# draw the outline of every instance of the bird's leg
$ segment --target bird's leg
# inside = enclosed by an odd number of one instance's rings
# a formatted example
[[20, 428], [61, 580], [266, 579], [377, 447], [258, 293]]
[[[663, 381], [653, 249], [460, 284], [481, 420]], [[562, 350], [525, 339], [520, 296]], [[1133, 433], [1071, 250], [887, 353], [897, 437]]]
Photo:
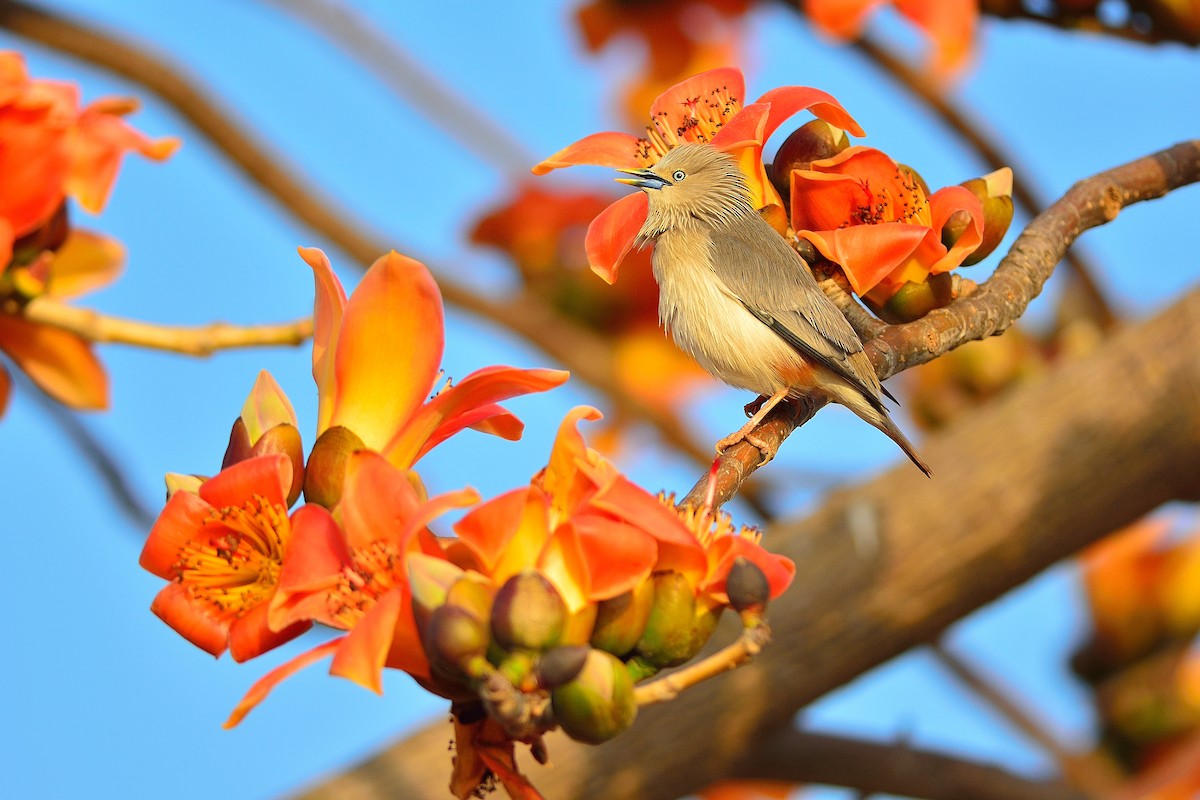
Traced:
[[784, 388], [769, 397], [762, 397], [747, 406], [747, 412], [753, 406], [755, 410], [753, 415], [742, 428], [717, 442], [715, 451], [719, 454], [729, 447], [744, 440], [758, 448], [763, 457], [761, 464], [769, 462], [775, 455], [777, 448], [772, 447], [759, 437], [754, 435], [753, 431], [765, 417], [777, 404], [788, 396], [789, 388]]

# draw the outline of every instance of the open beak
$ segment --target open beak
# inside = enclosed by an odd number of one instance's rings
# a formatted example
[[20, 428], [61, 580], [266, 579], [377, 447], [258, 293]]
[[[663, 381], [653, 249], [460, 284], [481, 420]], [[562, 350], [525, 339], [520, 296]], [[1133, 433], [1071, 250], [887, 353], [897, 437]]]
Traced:
[[651, 189], [660, 190], [666, 185], [670, 185], [669, 181], [653, 172], [651, 169], [639, 169], [635, 170], [619, 169], [618, 171], [627, 175], [634, 176], [629, 178], [616, 178], [615, 181], [625, 184], [644, 189]]

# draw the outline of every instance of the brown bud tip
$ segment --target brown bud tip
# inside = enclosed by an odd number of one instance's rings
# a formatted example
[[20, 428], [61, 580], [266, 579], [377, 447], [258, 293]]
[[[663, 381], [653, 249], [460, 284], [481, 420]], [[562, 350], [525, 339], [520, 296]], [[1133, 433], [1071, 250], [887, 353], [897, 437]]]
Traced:
[[636, 717], [637, 708], [632, 681], [623, 663], [616, 657], [595, 649], [589, 651], [583, 668], [575, 679], [551, 692], [551, 701], [555, 719], [567, 735], [578, 741], [593, 744], [599, 744], [612, 738], [629, 727]]
[[591, 648], [585, 645], [562, 646], [551, 649], [539, 659], [536, 669], [536, 674], [539, 687], [545, 689], [553, 689], [563, 685], [575, 678], [583, 668]]
[[350, 454], [365, 447], [361, 439], [350, 430], [341, 426], [335, 426], [328, 429], [319, 437], [310, 454], [304, 480], [304, 495], [307, 501], [332, 509], [337, 505], [342, 495], [347, 460]]
[[744, 611], [764, 607], [770, 598], [770, 586], [764, 573], [756, 564], [743, 557], [738, 557], [729, 571], [726, 582], [726, 593], [733, 608], [740, 613]]
[[527, 571], [509, 578], [496, 594], [492, 607], [491, 620], [492, 634], [498, 644], [507, 650], [520, 649], [539, 651], [553, 647], [560, 640], [567, 615], [567, 609], [559, 593], [547, 579], [537, 572]]

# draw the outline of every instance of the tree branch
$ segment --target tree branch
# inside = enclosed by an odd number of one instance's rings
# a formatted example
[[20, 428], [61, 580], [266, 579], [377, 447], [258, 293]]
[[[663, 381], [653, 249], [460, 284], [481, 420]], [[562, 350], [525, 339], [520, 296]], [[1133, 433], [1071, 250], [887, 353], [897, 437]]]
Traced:
[[[1083, 231], [1113, 221], [1123, 207], [1163, 196], [1173, 190], [1200, 180], [1200, 141], [1189, 141], [1138, 159], [1079, 182], [1025, 228], [992, 276], [973, 292], [909, 324], [887, 326], [879, 336], [864, 345], [881, 380], [928, 361], [967, 342], [1002, 332], [1021, 316], [1031, 301], [1037, 296], [1068, 248]], [[728, 449], [718, 460], [716, 502], [718, 506], [733, 496], [742, 482], [757, 469], [762, 456], [758, 448], [745, 442]], [[773, 411], [755, 433], [769, 445], [777, 447], [796, 428], [808, 421], [825, 402], [812, 399]], [[682, 502], [701, 502], [708, 486], [709, 474], [707, 470]], [[935, 473], [942, 467], [931, 460]]]
[[[1063, 362], [993, 402], [968, 412], [922, 445], [926, 456], [938, 466], [938, 479], [928, 480], [906, 463], [874, 479], [830, 494], [822, 506], [801, 521], [771, 526], [764, 537], [772, 550], [794, 559], [798, 569], [792, 587], [769, 606], [774, 641], [752, 663], [693, 687], [684, 700], [642, 708], [635, 726], [601, 748], [579, 745], [557, 734], [546, 738], [554, 769], [530, 766], [526, 773], [548, 798], [669, 800], [735, 774], [791, 722], [800, 707], [905, 650], [932, 640], [948, 625], [1087, 544], [1172, 499], [1200, 500], [1200, 358], [1200, 290], [1194, 290], [1150, 321], [1126, 325], [1085, 358]], [[373, 800], [389, 797], [442, 798], [449, 767], [448, 728], [439, 723], [314, 790], [306, 797]]]

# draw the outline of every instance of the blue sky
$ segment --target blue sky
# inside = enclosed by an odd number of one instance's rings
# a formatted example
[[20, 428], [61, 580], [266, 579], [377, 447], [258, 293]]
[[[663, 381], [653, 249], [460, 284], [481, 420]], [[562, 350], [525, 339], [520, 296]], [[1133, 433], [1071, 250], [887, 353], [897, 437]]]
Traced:
[[[308, 638], [245, 665], [213, 660], [178, 637], [146, 610], [161, 582], [136, 567], [143, 531], [121, 516], [54, 422], [27, 393], [18, 393], [0, 427], [0, 464], [10, 568], [0, 596], [11, 613], [0, 681], [6, 688], [0, 709], [13, 734], [0, 754], [6, 796], [268, 798], [288, 792], [365, 756], [446, 710], [402, 675], [389, 675], [382, 698], [312, 668], [289, 681], [232, 733], [219, 724], [257, 676], [311, 644]], [[510, 279], [501, 260], [464, 242], [472, 217], [496, 200], [507, 179], [399, 101], [353, 59], [266, 2], [159, 3], [152, 0], [64, 0], [47, 4], [144, 42], [184, 67], [298, 170], [323, 197], [341, 205], [396, 249], [427, 257], [461, 280], [498, 293]], [[0, 46], [24, 51], [33, 75], [77, 81], [88, 99], [107, 94], [138, 95], [145, 103], [134, 124], [151, 135], [180, 135], [185, 145], [166, 165], [129, 159], [103, 216], [76, 221], [121, 239], [130, 253], [124, 279], [84, 302], [114, 315], [171, 323], [279, 321], [306, 314], [312, 303], [310, 272], [294, 252], [297, 245], [325, 246], [348, 285], [357, 274], [346, 258], [278, 209], [167, 107], [135, 86], [4, 34]], [[1200, 62], [1193, 51], [1066, 36], [1031, 24], [984, 23], [978, 64], [954, 89], [955, 96], [1023, 159], [1025, 175], [1046, 197], [1060, 195], [1074, 180], [1198, 134], [1200, 111], [1188, 87], [1200, 86]], [[355, 3], [386, 34], [542, 157], [592, 131], [623, 127], [611, 112], [614, 78], [628, 69], [630, 52], [619, 48], [595, 59], [583, 56], [568, 5], [542, 0], [520, 4], [479, 4], [450, 24], [436, 4]], [[111, 374], [113, 410], [85, 421], [124, 463], [138, 495], [151, 507], [162, 500], [162, 473], [216, 470], [232, 423], [259, 369], [268, 368], [291, 395], [310, 445], [315, 414], [307, 348], [222, 354], [204, 361], [108, 346], [101, 352]], [[832, 93], [861, 121], [870, 143], [919, 168], [934, 187], [987, 171], [942, 125], [858, 55], [828, 46], [784, 8], [755, 12], [745, 66], [751, 96], [783, 83], [815, 85]], [[903, 657], [822, 700], [805, 714], [811, 725], [881, 737], [898, 735], [1036, 773], [1046, 760], [945, 677], [924, 654]], [[1073, 572], [1063, 565], [957, 626], [949, 641], [1024, 695], [1068, 737], [1085, 737], [1090, 724], [1082, 694], [1065, 675], [1064, 656], [1082, 633]], [[1083, 238], [1118, 308], [1131, 315], [1150, 313], [1197, 280], [1192, 235], [1199, 206], [1194, 189], [1125, 211], [1116, 223]], [[426, 482], [437, 492], [472, 484], [488, 495], [520, 484], [543, 464], [558, 420], [575, 403], [605, 404], [582, 383], [510, 404], [529, 426], [519, 445], [461, 436], [422, 462]], [[819, 469], [850, 478], [896, 460], [892, 443], [839, 409], [829, 409], [789, 440], [771, 470]], [[489, 363], [553, 366], [546, 357], [511, 337], [449, 310], [445, 370], [456, 377]], [[698, 471], [659, 449], [648, 433], [620, 465], [650, 489], [687, 490]], [[687, 415], [703, 437], [714, 440], [740, 424], [743, 395], [714, 386]], [[609, 186], [607, 171], [579, 169], [554, 180]], [[1032, 316], [1044, 320], [1052, 306], [1042, 298]]]

